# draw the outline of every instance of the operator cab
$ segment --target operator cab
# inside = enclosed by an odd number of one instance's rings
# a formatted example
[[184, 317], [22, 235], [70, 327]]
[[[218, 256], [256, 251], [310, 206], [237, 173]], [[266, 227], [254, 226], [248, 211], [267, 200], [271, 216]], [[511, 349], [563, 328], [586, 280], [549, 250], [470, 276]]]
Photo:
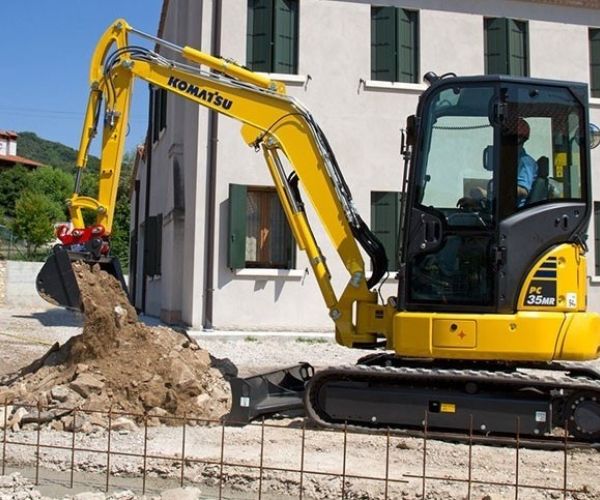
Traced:
[[401, 280], [401, 308], [415, 310], [515, 312], [522, 279], [540, 255], [556, 244], [583, 239], [590, 215], [588, 119], [585, 104], [588, 94], [586, 85], [499, 76], [438, 79], [421, 97], [416, 118], [410, 118], [415, 127], [410, 162], [410, 176], [403, 223], [404, 229], [400, 261], [405, 279]]

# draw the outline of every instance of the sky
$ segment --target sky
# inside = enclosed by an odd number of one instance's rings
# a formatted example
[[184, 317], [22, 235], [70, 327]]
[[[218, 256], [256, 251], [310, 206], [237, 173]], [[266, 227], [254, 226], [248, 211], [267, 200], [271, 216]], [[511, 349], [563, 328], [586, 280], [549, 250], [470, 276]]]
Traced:
[[[133, 27], [153, 35], [157, 34], [162, 0], [15, 0], [1, 2], [0, 15], [3, 21], [0, 36], [2, 55], [0, 66], [0, 129], [35, 132], [40, 137], [78, 149], [89, 88], [88, 75], [90, 58], [100, 36], [115, 19], [124, 18]], [[146, 133], [148, 98], [146, 83], [139, 81], [135, 84], [130, 119], [130, 128], [126, 144], [126, 151], [133, 151], [136, 145], [143, 142]], [[91, 153], [99, 155], [99, 135], [92, 147]], [[130, 38], [130, 42], [139, 44], [140, 40]]]

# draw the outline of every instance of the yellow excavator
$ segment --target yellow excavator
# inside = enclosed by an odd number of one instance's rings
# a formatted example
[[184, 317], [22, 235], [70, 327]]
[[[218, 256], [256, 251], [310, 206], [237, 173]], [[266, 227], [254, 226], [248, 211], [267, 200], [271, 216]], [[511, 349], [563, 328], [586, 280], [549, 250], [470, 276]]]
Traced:
[[[421, 94], [416, 114], [408, 117], [402, 140], [404, 166], [398, 255], [389, 255], [359, 215], [327, 139], [308, 110], [279, 83], [234, 63], [187, 46], [181, 47], [132, 28], [123, 20], [116, 20], [101, 37], [90, 63], [90, 94], [77, 161], [75, 189], [68, 203], [73, 229], [59, 229], [60, 241], [38, 276], [37, 287], [42, 297], [66, 307], [80, 308], [79, 290], [70, 264], [75, 260], [97, 263], [123, 281], [118, 261], [110, 255], [110, 239], [133, 82], [137, 78], [241, 122], [244, 143], [262, 152], [298, 248], [305, 251], [335, 327], [336, 341], [343, 346], [374, 350], [356, 365], [315, 371], [305, 364], [234, 385], [234, 416], [250, 418], [300, 403], [307, 415], [322, 425], [379, 428], [428, 429], [432, 431], [501, 435], [518, 433], [538, 441], [554, 440], [553, 429], [566, 424], [573, 440], [600, 442], [600, 371], [587, 361], [600, 358], [600, 314], [586, 310], [586, 233], [592, 210], [590, 164], [591, 135], [588, 113], [588, 89], [586, 84], [492, 75], [473, 77], [427, 74], [428, 89]], [[349, 275], [347, 284], [339, 296], [334, 290], [329, 269], [304, 210], [307, 198]], [[94, 198], [78, 194], [90, 144], [101, 122], [103, 126], [98, 196]], [[388, 258], [397, 263], [398, 294], [382, 303], [376, 289], [388, 268]], [[134, 34], [180, 55], [177, 61], [128, 42]], [[83, 212], [93, 211], [96, 223], [86, 227]], [[371, 259], [371, 274], [367, 272], [363, 252]]]

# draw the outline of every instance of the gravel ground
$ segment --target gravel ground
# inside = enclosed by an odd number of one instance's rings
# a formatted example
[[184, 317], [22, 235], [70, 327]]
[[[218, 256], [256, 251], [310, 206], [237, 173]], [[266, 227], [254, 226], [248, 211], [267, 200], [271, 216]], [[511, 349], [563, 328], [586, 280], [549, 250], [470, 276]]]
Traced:
[[[298, 473], [273, 471], [268, 468], [299, 469], [302, 455], [301, 450], [302, 434], [298, 421], [278, 421], [276, 427], [265, 427], [262, 464], [266, 470], [259, 477], [259, 466], [261, 462], [261, 426], [253, 425], [242, 428], [226, 428], [223, 455], [225, 465], [222, 485], [226, 498], [255, 498], [260, 484], [266, 498], [295, 498], [299, 497], [300, 477]], [[357, 478], [352, 476], [385, 477], [386, 435], [348, 434], [346, 442], [346, 459], [344, 463], [344, 434], [311, 429], [305, 431], [304, 470], [308, 471], [303, 478], [304, 498], [325, 499], [342, 497], [341, 476], [344, 470], [347, 478], [344, 486], [347, 498], [368, 500], [384, 498], [384, 482]], [[215, 497], [219, 487], [222, 428], [218, 427], [186, 427], [184, 485], [199, 487], [209, 499]], [[530, 450], [519, 450], [519, 470], [520, 498], [539, 500], [564, 497], [559, 491], [563, 484], [564, 453]], [[470, 498], [483, 499], [490, 494], [493, 499], [514, 497], [514, 487], [481, 485], [476, 481], [491, 481], [515, 484], [515, 449], [474, 446], [471, 451], [473, 485]], [[389, 480], [388, 498], [419, 499], [422, 489], [422, 481], [410, 476], [421, 476], [423, 464], [423, 440], [395, 436], [390, 439]], [[147, 477], [155, 483], [162, 479], [181, 480], [182, 428], [160, 427], [148, 429], [147, 454], [165, 459], [150, 458], [146, 463]], [[469, 447], [465, 445], [428, 441], [426, 454], [427, 476], [432, 477], [467, 479], [468, 475]], [[568, 496], [579, 500], [600, 498], [600, 491], [597, 476], [600, 460], [596, 451], [568, 452], [568, 487], [580, 491]], [[34, 431], [8, 432], [7, 454], [11, 467], [26, 468], [35, 465], [35, 448], [10, 443], [36, 443], [39, 435]], [[99, 488], [103, 490], [107, 464], [106, 454], [78, 450], [75, 461], [75, 474], [81, 481], [80, 474], [96, 476]], [[141, 490], [139, 481], [144, 465], [141, 458], [113, 455], [110, 460], [111, 484], [124, 477], [132, 478], [130, 489]], [[444, 480], [427, 480], [426, 485], [426, 498], [453, 499], [466, 498], [468, 485]], [[112, 432], [110, 449], [115, 453], [123, 452], [141, 454], [144, 447], [144, 434], [142, 430], [131, 432]], [[45, 471], [69, 472], [71, 452], [41, 448], [40, 464]], [[106, 451], [108, 436], [105, 431], [92, 434], [76, 434], [76, 447], [80, 449]], [[39, 437], [41, 445], [70, 446], [72, 434], [42, 430]], [[543, 487], [546, 491], [532, 489], [525, 486]]]
[[[227, 498], [256, 498], [260, 484], [265, 499], [298, 498], [301, 484], [306, 498], [324, 499], [341, 497], [343, 489], [347, 499], [375, 500], [385, 498], [384, 482], [353, 477], [368, 476], [385, 477], [387, 444], [385, 435], [351, 434], [347, 436], [345, 462], [343, 433], [309, 429], [305, 433], [304, 469], [314, 472], [305, 474], [275, 471], [274, 468], [299, 469], [301, 459], [302, 423], [296, 420], [269, 420], [263, 440], [263, 474], [258, 471], [261, 459], [261, 427], [257, 425], [225, 429], [224, 461], [233, 465], [224, 467], [222, 487]], [[219, 488], [221, 445], [221, 427], [186, 426], [184, 483], [202, 490], [179, 490], [170, 497], [165, 492], [179, 485], [181, 475], [182, 428], [162, 426], [148, 429], [147, 453], [169, 459], [149, 459], [146, 464], [148, 483], [154, 491], [140, 498], [143, 462], [140, 458], [112, 455], [110, 461], [110, 484], [120, 488], [91, 497], [76, 497], [81, 500], [144, 498], [213, 498], [218, 496]], [[34, 428], [7, 432], [6, 458], [7, 472], [19, 471], [23, 476], [7, 475], [0, 478], [0, 500], [19, 498], [72, 498], [81, 492], [104, 490], [107, 462], [106, 453], [77, 452], [75, 458], [76, 490], [65, 490], [64, 485], [68, 485], [72, 458], [69, 450], [42, 449], [40, 455], [41, 478], [39, 487], [31, 487], [36, 465], [35, 447], [13, 444], [17, 442], [37, 443], [38, 435]], [[365, 353], [335, 345], [331, 336], [301, 337], [287, 334], [284, 338], [258, 333], [221, 335], [200, 336], [199, 344], [217, 358], [229, 358], [244, 375], [306, 361], [317, 367], [353, 363]], [[0, 303], [0, 375], [11, 372], [38, 358], [55, 342], [63, 343], [71, 336], [81, 333], [81, 316], [58, 308], [9, 307]], [[514, 487], [481, 485], [475, 481], [515, 482], [516, 451], [509, 448], [474, 446], [472, 450], [471, 498], [494, 500], [515, 497]], [[390, 441], [388, 475], [390, 479], [388, 498], [421, 498], [422, 481], [413, 477], [421, 475], [423, 468], [423, 442], [419, 439], [395, 436]], [[561, 452], [520, 450], [518, 478], [521, 485], [545, 486], [546, 492], [526, 487], [519, 490], [519, 498], [534, 499], [564, 498], [562, 493], [547, 488], [562, 488], [565, 455]], [[568, 452], [568, 487], [578, 491], [567, 498], [588, 499], [600, 498], [600, 453], [580, 450]], [[426, 459], [428, 476], [467, 479], [470, 448], [465, 445], [428, 441]], [[425, 499], [467, 498], [466, 483], [431, 479], [426, 482]], [[142, 453], [144, 445], [144, 430], [111, 432], [111, 451]], [[108, 444], [108, 432], [100, 430], [89, 434], [75, 434], [76, 447], [106, 451]], [[39, 435], [40, 444], [70, 447], [74, 435], [43, 428]], [[345, 472], [346, 481], [343, 487], [339, 475]]]

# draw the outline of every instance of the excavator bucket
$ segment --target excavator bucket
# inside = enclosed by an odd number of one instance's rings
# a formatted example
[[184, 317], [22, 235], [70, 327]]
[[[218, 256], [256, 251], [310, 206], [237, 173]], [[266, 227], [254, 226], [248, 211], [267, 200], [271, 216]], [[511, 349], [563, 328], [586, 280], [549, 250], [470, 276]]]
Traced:
[[76, 310], [83, 310], [80, 289], [72, 266], [73, 262], [81, 261], [90, 265], [98, 264], [101, 269], [114, 276], [121, 284], [124, 290], [127, 291], [119, 260], [115, 257], [101, 257], [97, 259], [91, 258], [89, 253], [69, 251], [63, 245], [56, 245], [38, 274], [36, 281], [36, 287], [39, 295], [45, 300], [53, 304]]
[[244, 425], [262, 416], [270, 416], [276, 414], [288, 416], [298, 416], [304, 414], [304, 408], [303, 401], [305, 385], [314, 375], [314, 368], [308, 363], [303, 362], [298, 365], [267, 373], [244, 378], [235, 377], [230, 380], [232, 395], [232, 408], [226, 419], [227, 423], [235, 425]]

